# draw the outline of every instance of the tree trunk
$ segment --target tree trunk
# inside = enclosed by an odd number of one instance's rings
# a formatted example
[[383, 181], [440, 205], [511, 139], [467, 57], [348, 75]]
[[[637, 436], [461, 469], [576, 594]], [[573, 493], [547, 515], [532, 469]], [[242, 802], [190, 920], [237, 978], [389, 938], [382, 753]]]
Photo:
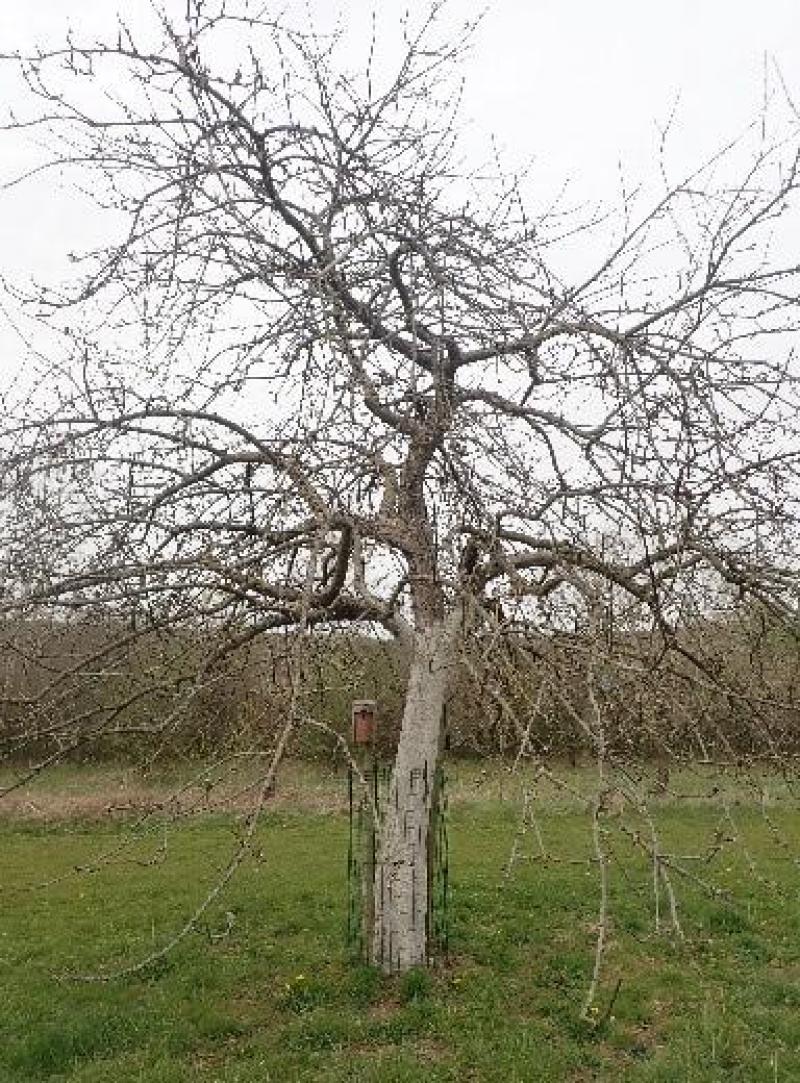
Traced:
[[452, 615], [447, 620], [438, 622], [415, 634], [406, 700], [397, 754], [381, 823], [375, 872], [375, 904], [372, 961], [387, 973], [396, 973], [427, 964], [430, 959], [428, 917], [428, 846], [429, 826], [442, 739], [443, 711], [451, 667], [457, 622]]

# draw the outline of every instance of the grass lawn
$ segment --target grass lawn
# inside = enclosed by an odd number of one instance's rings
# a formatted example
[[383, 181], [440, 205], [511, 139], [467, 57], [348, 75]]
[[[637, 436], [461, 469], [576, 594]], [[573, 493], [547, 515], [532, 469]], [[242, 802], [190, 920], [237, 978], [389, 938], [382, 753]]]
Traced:
[[[344, 943], [347, 816], [335, 808], [277, 803], [259, 826], [256, 849], [198, 927], [165, 961], [142, 974], [100, 985], [76, 981], [69, 975], [97, 973], [134, 962], [168, 940], [212, 884], [237, 842], [237, 819], [213, 812], [149, 830], [117, 853], [113, 850], [131, 828], [130, 818], [56, 816], [0, 819], [0, 1081], [7, 1083], [39, 1080], [130, 1083], [260, 1083], [299, 1080], [618, 1081], [800, 1081], [800, 869], [776, 833], [800, 846], [800, 812], [789, 806], [772, 809], [769, 823], [746, 794], [732, 797], [734, 814], [721, 849], [706, 862], [690, 856], [683, 865], [724, 892], [712, 897], [695, 880], [673, 874], [686, 941], [670, 934], [666, 901], [662, 898], [663, 931], [654, 931], [652, 869], [618, 824], [637, 831], [643, 826], [631, 808], [610, 824], [610, 936], [597, 999], [597, 1027], [578, 1018], [593, 965], [598, 896], [589, 817], [577, 802], [550, 795], [537, 804], [538, 824], [548, 859], [520, 861], [507, 882], [503, 878], [519, 810], [499, 775], [470, 786], [475, 768], [464, 768], [453, 782], [451, 815], [451, 956], [433, 971], [390, 980], [347, 962]], [[720, 824], [720, 805], [700, 799], [657, 801], [653, 809], [668, 852], [700, 855]], [[102, 790], [95, 775], [73, 770], [55, 778], [63, 792]], [[536, 853], [535, 834], [527, 833], [524, 852]], [[333, 797], [343, 784], [329, 782]]]

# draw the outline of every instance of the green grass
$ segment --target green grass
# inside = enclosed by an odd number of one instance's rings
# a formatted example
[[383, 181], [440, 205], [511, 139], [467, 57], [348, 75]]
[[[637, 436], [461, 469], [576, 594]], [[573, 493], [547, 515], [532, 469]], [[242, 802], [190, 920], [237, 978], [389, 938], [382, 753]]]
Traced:
[[[171, 827], [140, 839], [95, 872], [74, 873], [112, 850], [126, 825], [100, 819], [43, 823], [19, 820], [0, 822], [3, 857], [0, 887], [0, 1075], [2, 1083], [69, 1080], [78, 1083], [257, 1083], [298, 1080], [637, 1081], [788, 1081], [800, 1079], [800, 873], [753, 805], [736, 805], [738, 837], [708, 863], [689, 861], [692, 870], [732, 894], [709, 897], [695, 882], [674, 876], [687, 941], [654, 931], [651, 869], [611, 823], [611, 934], [597, 1001], [599, 1027], [578, 1018], [592, 968], [598, 890], [587, 814], [575, 802], [545, 801], [537, 816], [550, 861], [521, 861], [507, 883], [502, 878], [519, 810], [491, 785], [489, 799], [457, 801], [451, 814], [452, 953], [433, 971], [390, 980], [346, 960], [344, 944], [346, 816], [280, 807], [263, 819], [254, 853], [202, 923], [165, 961], [136, 976], [101, 984], [74, 981], [74, 975], [100, 973], [134, 962], [167, 940], [211, 885], [237, 842], [237, 821], [223, 816], [196, 818]], [[666, 801], [654, 809], [666, 847], [685, 854], [699, 852], [719, 824], [719, 809], [708, 803]], [[777, 808], [772, 819], [788, 838], [798, 839], [800, 813]], [[643, 826], [629, 809], [622, 820], [633, 830]], [[470, 767], [453, 785], [466, 789]], [[758, 863], [754, 879], [747, 854]]]

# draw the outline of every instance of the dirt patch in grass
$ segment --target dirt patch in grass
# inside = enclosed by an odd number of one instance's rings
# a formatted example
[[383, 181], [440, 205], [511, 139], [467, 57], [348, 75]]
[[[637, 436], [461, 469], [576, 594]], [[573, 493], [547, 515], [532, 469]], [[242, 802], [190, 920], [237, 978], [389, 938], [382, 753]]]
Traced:
[[[177, 799], [163, 793], [138, 788], [123, 795], [98, 792], [82, 795], [68, 794], [37, 794], [35, 799], [24, 795], [10, 795], [0, 802], [0, 818], [48, 823], [75, 820], [88, 820], [93, 821], [134, 818], [159, 811], [166, 811], [178, 818], [196, 815], [243, 813], [252, 809], [255, 798], [243, 795], [206, 802], [189, 796]], [[290, 793], [267, 797], [264, 807], [268, 809], [320, 813], [342, 812], [347, 808], [345, 802], [311, 794]]]
[[0, 804], [0, 815], [7, 818], [47, 822], [78, 819], [83, 820], [97, 820], [122, 816], [127, 817], [154, 810], [164, 805], [158, 794], [141, 787], [133, 787], [122, 792], [103, 791], [83, 793], [36, 792], [34, 796], [23, 790], [6, 795]]
[[414, 1045], [415, 1053], [421, 1061], [432, 1063], [443, 1063], [449, 1059], [451, 1054], [448, 1046], [442, 1041], [432, 1038], [425, 1038], [417, 1041]]
[[375, 1002], [369, 1009], [369, 1018], [375, 1022], [385, 1022], [393, 1018], [400, 1010], [402, 1006], [398, 1000], [390, 999]]
[[[97, 821], [134, 818], [160, 811], [179, 818], [196, 815], [222, 815], [248, 812], [259, 798], [261, 780], [242, 776], [209, 785], [204, 778], [188, 782], [183, 778], [149, 780], [133, 773], [94, 768], [74, 768], [65, 773], [42, 777], [4, 794], [0, 800], [0, 818], [44, 823], [75, 820]], [[316, 813], [343, 812], [347, 806], [346, 781], [334, 777], [310, 779], [298, 777], [307, 773], [289, 766], [263, 804], [269, 809]], [[13, 784], [13, 778], [2, 779], [7, 787]]]

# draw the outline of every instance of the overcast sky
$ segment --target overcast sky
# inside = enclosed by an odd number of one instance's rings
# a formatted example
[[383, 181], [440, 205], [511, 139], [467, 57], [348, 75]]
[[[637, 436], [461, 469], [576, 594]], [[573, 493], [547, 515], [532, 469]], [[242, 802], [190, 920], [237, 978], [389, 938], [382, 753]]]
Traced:
[[[663, 125], [678, 102], [671, 135], [672, 159], [679, 170], [697, 163], [740, 132], [758, 115], [765, 88], [778, 92], [780, 71], [791, 94], [800, 102], [800, 3], [791, 0], [603, 0], [495, 0], [490, 4], [465, 70], [467, 84], [463, 118], [469, 123], [468, 148], [477, 158], [486, 155], [494, 134], [509, 163], [534, 157], [533, 196], [539, 184], [544, 198], [565, 181], [575, 199], [614, 198], [620, 166], [630, 180], [648, 176]], [[51, 276], [66, 266], [64, 254], [92, 230], [83, 206], [43, 185], [0, 193], [0, 274]], [[97, 36], [113, 28], [116, 0], [4, 0], [0, 5], [0, 50], [4, 52], [58, 39], [68, 27]], [[303, 18], [326, 28], [338, 10], [354, 29], [353, 48], [357, 52], [374, 3], [369, 0], [308, 0], [302, 5], [292, 0], [282, 6], [308, 9]], [[378, 7], [383, 35], [391, 34], [397, 11], [422, 12], [422, 0], [381, 0]], [[0, 179], [6, 179], [23, 154], [18, 135], [0, 134]], [[151, 17], [149, 0], [129, 0], [122, 6], [129, 24], [144, 25]], [[7, 332], [0, 334], [3, 367], [11, 366], [23, 347]], [[474, 0], [450, 0], [453, 18], [470, 18], [485, 7]], [[14, 106], [15, 91], [0, 69], [0, 103]], [[186, 0], [167, 0], [167, 7], [180, 12]]]

